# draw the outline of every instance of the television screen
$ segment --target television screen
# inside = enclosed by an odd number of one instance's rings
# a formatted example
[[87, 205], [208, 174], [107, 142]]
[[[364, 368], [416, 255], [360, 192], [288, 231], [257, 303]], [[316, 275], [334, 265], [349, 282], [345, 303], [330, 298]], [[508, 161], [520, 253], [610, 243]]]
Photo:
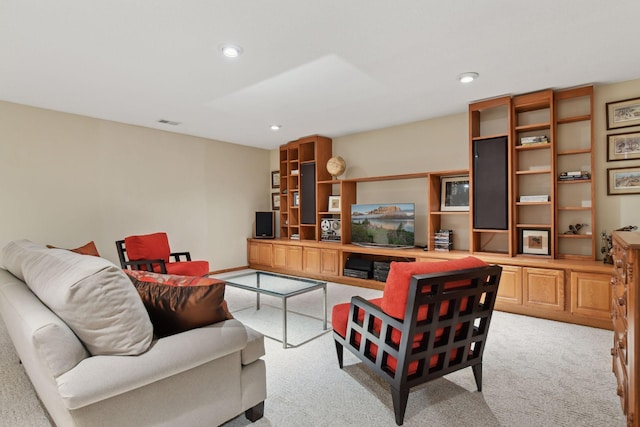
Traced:
[[414, 235], [415, 215], [415, 207], [413, 203], [392, 203], [387, 204], [351, 204], [351, 243], [367, 246], [404, 247], [414, 247], [415, 241]]

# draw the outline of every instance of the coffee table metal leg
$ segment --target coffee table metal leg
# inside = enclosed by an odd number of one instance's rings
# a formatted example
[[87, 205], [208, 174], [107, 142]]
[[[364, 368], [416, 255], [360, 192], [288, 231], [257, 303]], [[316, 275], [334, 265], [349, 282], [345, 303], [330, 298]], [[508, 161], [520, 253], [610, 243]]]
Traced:
[[286, 349], [287, 347], [287, 298], [283, 298], [283, 348]]
[[323, 326], [323, 330], [326, 330], [327, 328], [327, 292], [326, 283], [325, 286], [323, 288], [323, 303], [324, 313]]

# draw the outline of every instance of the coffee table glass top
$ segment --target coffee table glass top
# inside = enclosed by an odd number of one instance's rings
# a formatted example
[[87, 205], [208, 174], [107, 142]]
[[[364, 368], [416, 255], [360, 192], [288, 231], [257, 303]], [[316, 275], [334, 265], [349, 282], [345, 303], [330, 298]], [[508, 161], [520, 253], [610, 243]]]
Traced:
[[316, 289], [322, 288], [326, 286], [326, 282], [303, 278], [258, 271], [254, 271], [236, 276], [229, 277], [224, 279], [226, 283], [232, 286], [279, 297], [292, 296], [310, 291]]

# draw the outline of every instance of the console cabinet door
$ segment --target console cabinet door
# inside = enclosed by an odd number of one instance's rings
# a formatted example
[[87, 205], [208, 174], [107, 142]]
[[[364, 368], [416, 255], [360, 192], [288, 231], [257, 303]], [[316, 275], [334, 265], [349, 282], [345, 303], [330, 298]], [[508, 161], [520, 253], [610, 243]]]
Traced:
[[321, 268], [320, 249], [316, 248], [303, 248], [303, 261], [304, 271], [308, 273], [316, 274], [320, 274]]
[[328, 249], [320, 249], [320, 262], [321, 274], [335, 276], [339, 276], [340, 269], [339, 264], [339, 260], [340, 258], [338, 250]]
[[272, 245], [269, 243], [259, 243], [253, 242], [249, 244], [249, 265], [258, 265], [267, 266], [271, 267], [272, 263]]
[[273, 245], [273, 266], [279, 268], [286, 268], [286, 251], [287, 247], [284, 245]]
[[502, 272], [496, 300], [502, 304], [517, 305], [522, 305], [523, 300], [522, 295], [522, 268], [514, 266], [502, 266]]
[[532, 307], [563, 311], [565, 306], [564, 275], [564, 270], [559, 270], [523, 267], [523, 277], [524, 305]]
[[602, 274], [579, 272], [571, 272], [571, 313], [598, 318], [606, 320], [610, 318], [611, 306], [611, 296], [610, 275]]
[[300, 246], [286, 246], [286, 268], [295, 272], [303, 272], [303, 248]]

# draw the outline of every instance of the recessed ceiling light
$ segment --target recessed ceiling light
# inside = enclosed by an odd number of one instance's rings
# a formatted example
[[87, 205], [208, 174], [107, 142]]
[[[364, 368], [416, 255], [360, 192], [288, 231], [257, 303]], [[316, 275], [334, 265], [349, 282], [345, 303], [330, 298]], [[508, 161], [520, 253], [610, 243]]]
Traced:
[[243, 50], [240, 46], [229, 44], [225, 44], [221, 46], [221, 51], [224, 56], [228, 58], [236, 58], [242, 54]]
[[282, 126], [277, 124], [274, 124], [270, 126], [270, 128], [272, 131], [276, 131], [280, 130]]
[[476, 72], [467, 72], [463, 73], [458, 76], [458, 80], [462, 83], [469, 83], [473, 81], [479, 77], [479, 74]]

